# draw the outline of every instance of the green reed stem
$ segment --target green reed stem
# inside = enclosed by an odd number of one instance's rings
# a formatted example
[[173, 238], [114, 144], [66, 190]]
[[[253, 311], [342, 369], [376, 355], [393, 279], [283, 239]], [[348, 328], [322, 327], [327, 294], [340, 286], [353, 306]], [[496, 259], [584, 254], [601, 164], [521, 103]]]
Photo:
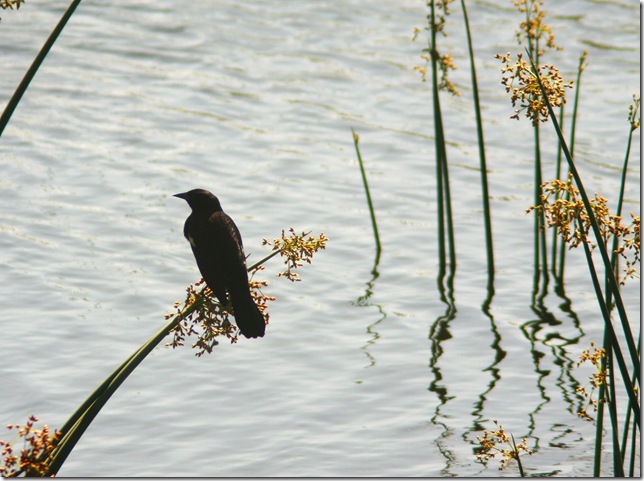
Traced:
[[480, 164], [482, 194], [484, 217], [484, 223], [486, 239], [486, 250], [488, 266], [488, 272], [490, 276], [489, 282], [492, 282], [494, 274], [494, 259], [492, 229], [492, 220], [489, 195], [488, 184], [487, 168], [480, 101], [478, 84], [475, 65], [475, 60], [472, 40], [465, 0], [461, 0], [470, 59], [471, 74], [474, 105], [476, 120], [478, 145]]
[[[552, 246], [551, 250], [552, 260], [552, 270], [556, 279], [564, 280], [559, 274], [560, 271], [557, 268], [557, 254], [559, 245], [558, 244], [558, 233], [556, 229], [553, 229], [552, 236]], [[559, 142], [557, 153], [556, 166], [555, 179], [561, 179], [562, 158], [563, 154], [560, 143]], [[559, 116], [561, 129], [564, 130], [565, 110], [565, 103], [562, 103], [560, 109]], [[561, 245], [564, 245], [563, 241]]]
[[[576, 88], [571, 121], [570, 144], [570, 154], [573, 159], [574, 157], [574, 151], [576, 135], [577, 118], [579, 103], [581, 80], [582, 73], [585, 69], [585, 64], [587, 53], [585, 50], [579, 59], [576, 81]], [[566, 252], [565, 243], [562, 243], [560, 247], [559, 258], [559, 268], [557, 272], [559, 277], [563, 280], [565, 265]], [[566, 193], [566, 200], [569, 200], [570, 194]], [[562, 151], [560, 142], [560, 144], [560, 154]], [[558, 175], [557, 178], [563, 178]], [[568, 178], [567, 174], [564, 178]], [[562, 112], [563, 110], [563, 103], [562, 105]]]
[[430, 5], [430, 33], [431, 31], [429, 50], [432, 68], [432, 92], [435, 135], [437, 183], [438, 244], [439, 256], [439, 275], [441, 279], [445, 276], [447, 259], [446, 252], [446, 239], [449, 250], [449, 262], [453, 270], [456, 264], [455, 241], [451, 201], [451, 197], [445, 138], [439, 93], [438, 70], [439, 55], [437, 51], [435, 1], [431, 0]]
[[375, 242], [376, 244], [376, 264], [377, 266], [381, 253], [381, 246], [378, 228], [377, 225], [375, 213], [371, 197], [365, 170], [364, 165], [359, 148], [359, 137], [352, 127], [353, 138], [360, 169], [364, 188], [370, 213]]
[[[630, 119], [630, 126], [625, 155], [622, 170], [619, 195], [616, 210], [616, 215], [621, 217], [622, 213], [626, 179], [633, 137], [633, 132], [639, 127], [639, 123], [635, 126], [636, 119], [639, 114], [640, 100], [636, 99]], [[618, 247], [617, 240], [617, 236], [615, 236], [613, 240], [611, 264], [613, 265], [613, 269], [616, 273], [617, 265], [617, 261], [618, 257], [616, 251]]]
[[518, 466], [520, 474], [520, 477], [525, 477], [525, 475], [521, 461], [520, 456], [520, 454], [517, 448], [515, 440], [513, 434], [511, 434], [512, 447], [516, 456], [516, 459]]
[[[618, 362], [619, 369], [623, 379], [628, 396], [632, 403], [631, 408], [637, 425], [640, 426], [640, 412], [638, 398], [633, 385], [628, 382], [631, 376], [629, 372], [610, 319], [610, 314], [601, 290], [601, 287], [593, 261], [591, 252], [587, 242], [582, 242], [586, 256], [586, 258], [593, 285], [604, 321], [609, 341], [612, 346], [613, 353]], [[633, 367], [633, 376], [639, 380], [639, 365]], [[579, 229], [583, 231], [581, 224], [578, 218]], [[611, 275], [613, 271], [608, 271]]]
[[[595, 444], [593, 466], [593, 477], [600, 477], [601, 467], [602, 445], [603, 442], [605, 403], [598, 401], [595, 432]], [[611, 352], [611, 346], [609, 338], [608, 329], [604, 326], [603, 347], [606, 353]], [[599, 386], [598, 393], [598, 400], [604, 399], [605, 395], [606, 387], [604, 383]], [[607, 362], [605, 357], [602, 357], [600, 361], [600, 367], [605, 373], [607, 368]]]
[[[56, 475], [63, 464], [81, 437], [103, 407], [118, 388], [134, 370], [161, 341], [184, 319], [196, 310], [203, 301], [205, 286], [192, 303], [174, 317], [153, 336], [147, 341], [103, 381], [103, 382], [72, 415], [60, 430], [62, 436], [50, 460], [49, 469], [46, 474], [50, 476]], [[254, 269], [279, 253], [277, 249], [246, 269], [250, 271]]]
[[[637, 348], [634, 341], [633, 336], [616, 278], [614, 274], [609, 256], [588, 196], [557, 121], [549, 101], [546, 102], [551, 121], [561, 143], [563, 151], [581, 197], [604, 265], [605, 275], [608, 281], [609, 289], [614, 297], [627, 345], [633, 364], [633, 372], [638, 380], [640, 362]], [[543, 96], [547, 101], [548, 97], [535, 65], [531, 58], [533, 72], [538, 82]], [[605, 304], [604, 299], [601, 295], [601, 289], [596, 289], [597, 298], [601, 298], [600, 304]], [[609, 317], [603, 317], [612, 330]], [[625, 382], [631, 376], [625, 376]], [[611, 342], [616, 340], [611, 335]], [[639, 411], [636, 417], [639, 421]], [[632, 385], [629, 394], [631, 396]]]
[[81, 0], [73, 0], [64, 14], [37, 55], [12, 96], [0, 117], [0, 136], [1, 136], [13, 113], [34, 76], [65, 26], [67, 22], [74, 12]]
[[[639, 111], [639, 100], [633, 106], [634, 110], [630, 119], [629, 117], [630, 125], [629, 132], [624, 160], [621, 175], [620, 190], [617, 201], [616, 213], [615, 215], [621, 217], [622, 213], [623, 203], [627, 173], [633, 134], [634, 130], [638, 127], [634, 127], [634, 123]], [[620, 451], [621, 459], [620, 469], [622, 469], [622, 476], [624, 475], [623, 470], [623, 465], [626, 453], [631, 412], [631, 402], [629, 398], [622, 442]], [[619, 268], [618, 264], [619, 258], [616, 252], [618, 248], [618, 237], [614, 236], [612, 244], [611, 255], [611, 262], [614, 274], [617, 278]], [[607, 285], [606, 288], [607, 293], [606, 301], [610, 311], [612, 305], [612, 299]], [[637, 378], [633, 377], [630, 382], [634, 387], [638, 381]], [[636, 446], [633, 442], [631, 449], [631, 455], [632, 457]], [[637, 427], [633, 421], [633, 432], [637, 432]], [[601, 455], [601, 451], [596, 451], [597, 458]], [[609, 352], [609, 346], [604, 346], [608, 354]], [[614, 473], [618, 473], [617, 468]]]
[[[606, 404], [607, 404], [611, 422], [611, 436], [613, 456], [613, 474], [618, 477], [624, 477], [623, 464], [619, 439], [619, 425], [617, 413], [617, 399], [615, 381], [609, 383], [608, 388], [606, 391]], [[608, 373], [609, 372], [614, 372], [613, 351], [606, 351]], [[629, 382], [629, 377], [624, 381]]]

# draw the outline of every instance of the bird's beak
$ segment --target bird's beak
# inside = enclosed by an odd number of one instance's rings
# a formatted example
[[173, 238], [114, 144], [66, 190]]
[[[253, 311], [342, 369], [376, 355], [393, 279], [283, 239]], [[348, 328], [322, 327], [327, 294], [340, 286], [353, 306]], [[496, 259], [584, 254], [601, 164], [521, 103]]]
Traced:
[[186, 194], [188, 193], [177, 193], [179, 194], [175, 194], [172, 196], [176, 197], [186, 200]]

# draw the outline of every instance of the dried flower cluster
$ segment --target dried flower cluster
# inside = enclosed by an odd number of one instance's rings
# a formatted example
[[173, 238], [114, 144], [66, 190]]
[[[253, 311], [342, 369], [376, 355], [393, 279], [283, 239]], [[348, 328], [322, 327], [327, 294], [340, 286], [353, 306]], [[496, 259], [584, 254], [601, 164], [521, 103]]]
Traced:
[[281, 256], [285, 258], [284, 262], [287, 266], [286, 270], [278, 273], [277, 277], [285, 277], [291, 281], [300, 281], [299, 275], [294, 270], [303, 265], [303, 262], [310, 264], [314, 253], [321, 249], [325, 249], [328, 239], [322, 232], [319, 237], [309, 236], [310, 232], [304, 232], [300, 235], [296, 234], [293, 228], [289, 228], [290, 236], [286, 236], [285, 231], [282, 229], [281, 238], [275, 238], [272, 243], [264, 238], [262, 242], [263, 245], [271, 245], [274, 251], [279, 251]]
[[[203, 284], [203, 279], [187, 287], [187, 293], [186, 300], [182, 303], [178, 302], [173, 306], [177, 312], [165, 315], [167, 319], [177, 316], [182, 319], [172, 331], [173, 340], [166, 345], [176, 348], [183, 345], [186, 337], [197, 335], [197, 340], [191, 347], [197, 349], [196, 356], [199, 357], [206, 353], [210, 354], [215, 346], [219, 345], [218, 338], [223, 336], [234, 343], [238, 340], [238, 330], [235, 325], [231, 323], [229, 318], [231, 306], [221, 304], [212, 293], [210, 289], [206, 286], [197, 291], [198, 287]], [[268, 302], [276, 299], [262, 293], [261, 288], [267, 286], [267, 281], [256, 281], [252, 278], [257, 271], [264, 270], [263, 266], [259, 266], [252, 271], [249, 283], [251, 295], [265, 319], [267, 325], [270, 316], [266, 310]]]
[[23, 426], [16, 424], [7, 426], [7, 430], [17, 430], [17, 437], [23, 439], [23, 447], [20, 451], [20, 454], [14, 453], [14, 442], [0, 440], [0, 445], [3, 462], [0, 466], [0, 477], [15, 477], [21, 474], [31, 477], [47, 475], [49, 468], [49, 456], [54, 449], [60, 437], [61, 433], [56, 429], [52, 435], [49, 428], [46, 424], [42, 429], [34, 429], [34, 424], [39, 420], [34, 416], [30, 416], [28, 422]]
[[[425, 62], [424, 66], [416, 65], [412, 68], [420, 73], [423, 82], [427, 81], [427, 67], [431, 59], [430, 54], [431, 52], [436, 59], [441, 76], [438, 89], [449, 92], [454, 95], [460, 96], [460, 92], [449, 78], [449, 72], [457, 68], [450, 53], [441, 55], [437, 50], [430, 52], [430, 48], [421, 50], [426, 53], [419, 55]], [[450, 14], [449, 5], [453, 0], [438, 0], [435, 4], [436, 9], [442, 12], [435, 16], [435, 21], [433, 24], [431, 14], [427, 14], [428, 25], [424, 30], [433, 31], [447, 36], [445, 29], [446, 17]], [[416, 39], [421, 30], [414, 27], [412, 40]], [[426, 0], [427, 6], [431, 8], [432, 0]]]
[[[501, 459], [499, 469], [505, 468], [510, 460], [515, 459], [519, 462], [519, 457], [521, 452], [527, 452], [530, 456], [534, 452], [527, 447], [527, 438], [523, 438], [520, 444], [516, 444], [511, 436], [507, 435], [502, 427], [494, 420], [497, 429], [492, 431], [484, 431], [483, 437], [477, 436], [480, 446], [479, 452], [476, 455], [479, 460], [484, 461], [488, 461], [500, 453]], [[508, 446], [509, 450], [497, 447], [499, 444]]]
[[639, 107], [640, 109], [640, 98], [633, 94], [633, 104], [629, 105], [629, 110], [628, 121], [631, 126], [631, 130], [633, 131], [637, 130], [640, 126]]
[[0, 8], [5, 9], [9, 8], [9, 9], [13, 10], [13, 8], [19, 9], [21, 4], [26, 0], [0, 0]]
[[[541, 197], [541, 205], [528, 207], [527, 212], [536, 209], [544, 213], [548, 226], [556, 228], [558, 233], [571, 248], [576, 247], [582, 242], [586, 242], [592, 249], [596, 246], [588, 239], [588, 233], [591, 227], [590, 220], [578, 190], [573, 184], [572, 174], [570, 174], [567, 181], [555, 180], [542, 184], [544, 191]], [[625, 260], [626, 264], [624, 268], [625, 278], [634, 278], [639, 276], [637, 266], [640, 261], [640, 217], [634, 215], [631, 211], [632, 224], [623, 226], [621, 216], [611, 215], [608, 207], [606, 198], [595, 194], [595, 198], [590, 200], [591, 209], [598, 223], [600, 232], [605, 244], [615, 236], [618, 240], [618, 247], [615, 252]]]
[[198, 290], [203, 283], [203, 278], [196, 283], [189, 285], [186, 289], [187, 294], [184, 303], [177, 302], [173, 305], [176, 312], [164, 316], [168, 319], [176, 316], [182, 319], [171, 332], [173, 336], [173, 342], [166, 344], [175, 348], [183, 345], [186, 338], [197, 334], [197, 340], [191, 347], [197, 349], [196, 356], [200, 357], [205, 353], [211, 353], [213, 348], [218, 344], [217, 338], [223, 336], [227, 338], [233, 343], [237, 341], [238, 330], [229, 320], [229, 306], [222, 305], [212, 294], [209, 288], [205, 286]]
[[598, 349], [592, 341], [591, 348], [585, 349], [581, 355], [577, 364], [578, 368], [582, 364], [588, 362], [595, 366], [596, 370], [590, 377], [590, 385], [593, 387], [589, 393], [585, 386], [576, 388], [576, 392], [582, 394], [588, 401], [587, 405], [577, 413], [580, 418], [590, 421], [594, 420], [587, 412], [588, 408], [592, 405], [595, 413], [598, 409], [598, 401], [593, 398], [594, 391], [601, 386], [607, 386], [609, 377], [608, 369], [604, 366], [603, 360], [606, 356], [606, 349]]
[[[538, 72], [534, 72], [530, 64], [525, 61], [522, 54], [518, 54], [516, 62], [511, 60], [511, 52], [506, 55], [498, 55], [494, 57], [501, 60], [504, 65], [502, 69], [503, 77], [501, 83], [505, 86], [506, 92], [511, 93], [511, 99], [513, 107], [519, 106], [511, 118], [519, 120], [521, 112], [525, 111], [526, 117], [532, 120], [533, 124], [548, 120], [548, 102], [553, 108], [566, 103], [565, 88], [572, 88], [574, 82], [565, 83], [557, 68], [552, 65], [543, 65], [537, 68]], [[544, 88], [546, 95], [542, 93], [537, 76], [538, 75]]]
[[[224, 337], [234, 344], [238, 339], [238, 329], [230, 320], [231, 305], [224, 305], [219, 302], [207, 286], [201, 287], [204, 279], [186, 288], [187, 295], [185, 301], [174, 303], [174, 312], [166, 315], [166, 319], [174, 318], [180, 320], [172, 330], [173, 338], [167, 345], [175, 348], [183, 345], [186, 338], [193, 335], [197, 335], [197, 340], [191, 347], [197, 349], [196, 356], [200, 357], [204, 354], [210, 354], [214, 347], [218, 345], [218, 338]], [[274, 250], [284, 257], [287, 267], [286, 271], [277, 273], [277, 277], [285, 277], [292, 281], [300, 281], [299, 275], [293, 271], [305, 262], [310, 264], [314, 253], [325, 248], [328, 238], [322, 234], [316, 238], [305, 232], [298, 236], [291, 227], [291, 236], [286, 236], [283, 230], [280, 239], [275, 239], [272, 244], [264, 239], [263, 244], [272, 245]], [[264, 270], [264, 266], [258, 266], [252, 270], [249, 281], [251, 295], [264, 317], [267, 325], [270, 317], [267, 311], [268, 302], [274, 301], [275, 297], [265, 295], [261, 290], [268, 285], [266, 280], [257, 281], [253, 278], [257, 272]]]
[[561, 49], [554, 43], [554, 34], [549, 26], [544, 22], [545, 12], [542, 8], [544, 3], [542, 0], [512, 0], [517, 9], [526, 15], [526, 20], [520, 24], [520, 29], [515, 32], [520, 45], [525, 40], [534, 45], [538, 45], [538, 42], [544, 38], [546, 39], [545, 46], [554, 49]]

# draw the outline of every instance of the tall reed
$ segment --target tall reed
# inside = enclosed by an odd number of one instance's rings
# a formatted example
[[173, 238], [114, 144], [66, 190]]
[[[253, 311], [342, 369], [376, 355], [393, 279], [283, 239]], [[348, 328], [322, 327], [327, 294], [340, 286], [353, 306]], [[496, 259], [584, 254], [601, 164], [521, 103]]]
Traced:
[[[570, 134], [569, 138], [570, 154], [574, 159], [574, 151], [576, 135], [576, 131], [582, 75], [587, 66], [586, 59], [589, 52], [585, 51], [580, 55], [575, 83], [576, 87], [571, 120]], [[563, 242], [560, 244], [557, 258], [556, 242], [557, 236], [556, 232], [553, 232], [553, 257], [552, 261], [553, 265], [552, 269], [559, 282], [563, 282], [565, 266], [566, 246]], [[557, 171], [555, 178], [561, 179], [567, 178], [567, 174], [564, 176], [561, 175], [561, 169], [560, 165], [561, 155], [563, 151], [560, 143], [559, 145]], [[560, 123], [564, 120], [562, 115]], [[563, 124], [560, 129], [563, 131]]]
[[[493, 291], [494, 268], [494, 254], [492, 228], [492, 217], [490, 205], [490, 197], [488, 183], [488, 176], [483, 129], [483, 125], [480, 102], [478, 83], [476, 71], [472, 37], [468, 17], [465, 0], [461, 0], [464, 21], [470, 61], [470, 73], [472, 85], [473, 99], [473, 105], [475, 113], [477, 133], [477, 139], [480, 164], [483, 213], [485, 232], [487, 262], [488, 266], [488, 291]], [[485, 302], [489, 305], [491, 301], [491, 294], [490, 299]]]
[[376, 247], [376, 256], [374, 264], [374, 272], [377, 268], [382, 250], [375, 212], [372, 201], [370, 192], [363, 161], [362, 158], [359, 147], [359, 137], [353, 128], [351, 129], [356, 152], [360, 168], [363, 185], [367, 199]]
[[[437, 32], [443, 28], [445, 18], [436, 14], [437, 7], [434, 0], [428, 2], [430, 7], [429, 24], [430, 37], [429, 44], [429, 56], [431, 67], [432, 95], [435, 141], [436, 163], [437, 201], [439, 268], [439, 279], [444, 279], [448, 263], [451, 269], [455, 269], [456, 261], [455, 243], [451, 199], [451, 195], [445, 133], [443, 125], [443, 120], [439, 92], [443, 88], [450, 90], [452, 86], [451, 82], [448, 83], [446, 76], [447, 71], [445, 67], [447, 58], [439, 54], [437, 46]], [[443, 71], [443, 78], [441, 83], [438, 82], [439, 71]], [[447, 8], [443, 2], [443, 8]]]
[[[609, 257], [598, 219], [595, 216], [593, 206], [586, 192], [573, 158], [567, 146], [551, 105], [538, 69], [531, 59], [531, 67], [545, 101], [553, 127], [557, 135], [580, 197], [583, 203], [589, 226], [602, 259], [605, 285], [605, 294], [602, 288], [587, 240], [582, 241], [590, 275], [605, 325], [605, 344], [606, 358], [601, 367], [611, 373], [610, 393], [605, 386], [600, 386], [600, 400], [607, 400], [611, 423], [611, 439], [613, 444], [614, 458], [613, 465], [614, 473], [618, 476], [624, 476], [623, 466], [625, 443], [620, 448], [618, 418], [616, 408], [617, 397], [615, 384], [617, 380], [613, 367], [613, 360], [616, 360], [628, 399], [628, 412], [633, 420], [633, 430], [640, 430], [640, 411], [637, 390], [640, 383], [640, 345], [635, 343], [623, 302], [615, 269], [617, 259]], [[628, 353], [632, 363], [629, 370], [618, 338], [613, 327], [610, 313], [611, 307], [611, 298], [615, 301]], [[594, 470], [595, 475], [599, 475], [601, 451], [601, 417], [598, 422]], [[634, 122], [632, 122], [627, 155], [622, 174], [618, 212], [620, 212], [625, 180], [626, 168]], [[578, 232], [586, 233], [587, 229], [578, 216], [576, 220]], [[618, 252], [614, 247], [612, 254]], [[603, 417], [603, 410], [598, 414]]]
[[81, 0], [73, 0], [39, 52], [21, 81], [8, 103], [0, 117], [0, 138], [13, 113], [39, 68], [41, 66], [53, 45], [56, 41]]
[[[179, 314], [174, 317], [109, 375], [72, 415], [60, 430], [62, 436], [51, 456], [49, 463], [49, 469], [46, 475], [55, 476], [86, 430], [114, 393], [136, 368], [159, 344], [174, 329], [185, 319], [199, 309], [206, 297], [204, 286], [191, 304], [187, 305]], [[248, 267], [248, 271], [252, 271], [258, 266], [263, 264], [271, 258], [277, 255], [281, 251], [275, 251]]]

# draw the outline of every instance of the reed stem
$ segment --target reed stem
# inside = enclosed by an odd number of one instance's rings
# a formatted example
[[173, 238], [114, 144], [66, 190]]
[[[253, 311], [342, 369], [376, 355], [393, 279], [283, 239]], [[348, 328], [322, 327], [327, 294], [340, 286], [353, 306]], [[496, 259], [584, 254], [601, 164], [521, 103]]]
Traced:
[[81, 0], [73, 0], [60, 20], [46, 41], [19, 84], [0, 117], [0, 138], [13, 113], [34, 76], [41, 65], [44, 61], [51, 48], [63, 30], [67, 22], [74, 12]]
[[[205, 286], [192, 303], [174, 317], [114, 371], [103, 382], [72, 415], [60, 430], [62, 436], [51, 458], [47, 475], [55, 476], [81, 437], [102, 408], [118, 388], [133, 371], [162, 340], [184, 319], [198, 308], [203, 299]], [[246, 269], [250, 271], [254, 269], [279, 253], [277, 249]]]
[[461, 4], [463, 12], [469, 54], [473, 96], [477, 130], [477, 134], [480, 165], [483, 208], [486, 245], [486, 250], [489, 278], [488, 282], [492, 284], [494, 275], [494, 255], [492, 229], [492, 220], [488, 184], [487, 166], [484, 141], [482, 117], [480, 105], [479, 91], [475, 63], [474, 50], [465, 0], [461, 0]]
[[352, 127], [353, 138], [360, 169], [364, 188], [370, 213], [376, 248], [376, 259], [375, 264], [377, 265], [379, 261], [382, 249], [377, 224], [375, 213], [371, 197], [365, 170], [359, 147], [359, 136]]

